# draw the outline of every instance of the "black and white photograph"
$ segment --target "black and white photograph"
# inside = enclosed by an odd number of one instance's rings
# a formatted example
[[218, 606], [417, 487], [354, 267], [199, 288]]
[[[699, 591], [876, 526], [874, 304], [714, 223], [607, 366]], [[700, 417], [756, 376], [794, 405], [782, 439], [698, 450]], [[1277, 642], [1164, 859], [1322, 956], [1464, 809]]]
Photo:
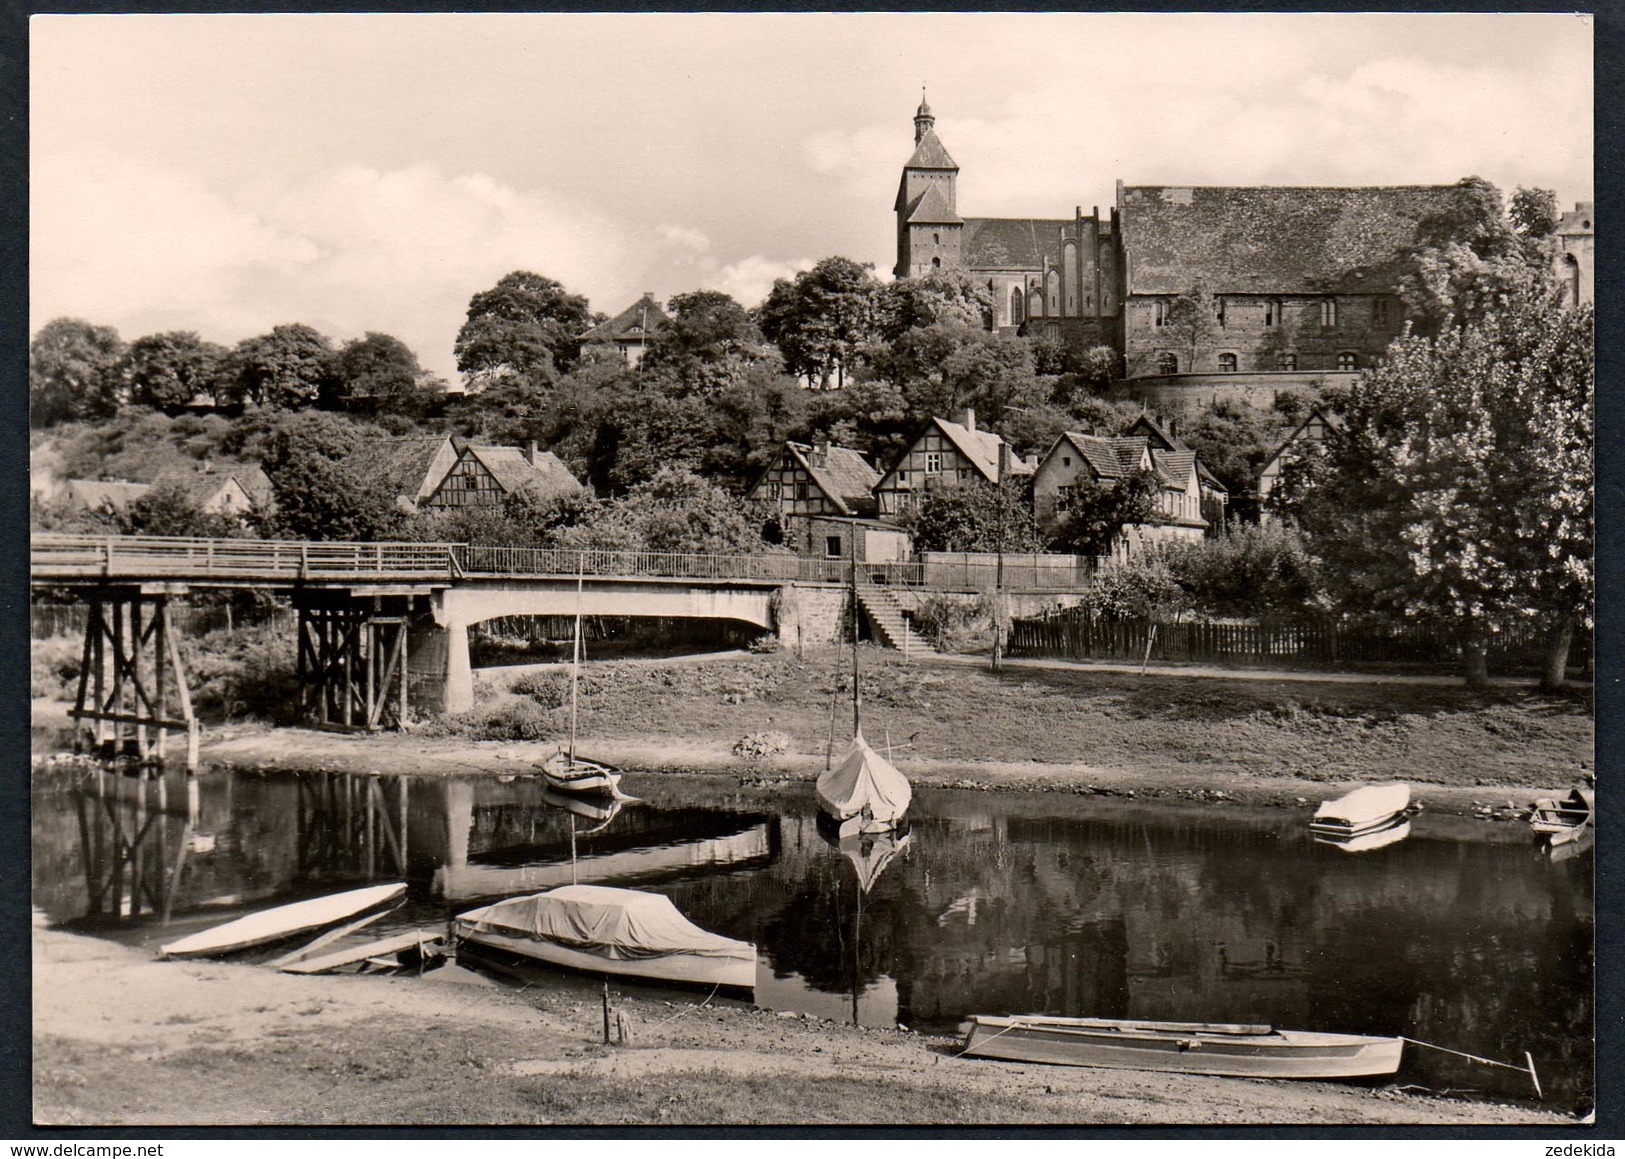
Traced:
[[30, 988], [15, 1037], [32, 1074], [17, 1133], [79, 1128], [679, 1128], [693, 1130], [1040, 1127], [1518, 1129], [1583, 1140], [1598, 1114], [1594, 588], [1594, 17], [1580, 12], [68, 13], [31, 16], [26, 51], [28, 570]]

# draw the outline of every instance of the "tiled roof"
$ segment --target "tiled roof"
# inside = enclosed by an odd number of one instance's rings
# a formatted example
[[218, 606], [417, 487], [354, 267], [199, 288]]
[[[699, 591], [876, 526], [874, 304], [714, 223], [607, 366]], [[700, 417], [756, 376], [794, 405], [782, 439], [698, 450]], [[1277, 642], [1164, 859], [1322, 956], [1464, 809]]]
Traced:
[[361, 477], [377, 480], [398, 496], [412, 502], [427, 496], [440, 479], [428, 480], [430, 468], [448, 440], [443, 436], [410, 436], [404, 437], [366, 440], [350, 457], [348, 463]]
[[1058, 263], [1061, 255], [1062, 228], [1073, 224], [1070, 220], [1043, 219], [967, 218], [964, 223], [964, 261], [969, 267], [979, 269], [1041, 269], [1047, 258], [1051, 264]]
[[1070, 444], [1098, 478], [1122, 478], [1127, 472], [1116, 450], [1106, 438], [1077, 432], [1065, 432], [1048, 454], [1053, 455], [1063, 442]]
[[464, 452], [473, 456], [486, 468], [507, 494], [527, 485], [535, 485], [543, 496], [567, 495], [581, 490], [581, 485], [557, 456], [547, 451], [537, 452], [534, 466], [530, 461], [525, 450], [511, 446], [469, 445]]
[[962, 220], [949, 205], [947, 198], [938, 183], [932, 183], [916, 201], [907, 219], [912, 224], [960, 224]]
[[193, 471], [175, 471], [164, 473], [154, 480], [153, 486], [179, 489], [196, 505], [205, 506], [219, 494], [231, 481], [236, 481], [252, 504], [262, 507], [269, 506], [273, 496], [273, 489], [269, 479], [257, 464], [216, 463], [207, 468]]
[[1160, 479], [1166, 484], [1174, 485], [1178, 489], [1183, 490], [1195, 468], [1195, 453], [1188, 450], [1172, 451], [1151, 447], [1152, 463]]
[[104, 508], [122, 512], [133, 502], [146, 494], [150, 488], [149, 484], [118, 481], [81, 480], [68, 480], [63, 491], [69, 501], [92, 511]]
[[1417, 241], [1419, 224], [1451, 209], [1458, 192], [1454, 186], [1338, 187], [1198, 187], [1130, 186], [1121, 191], [1121, 230], [1130, 294], [1179, 294], [1199, 284], [1213, 293], [1391, 293], [1396, 288], [1403, 252]]
[[1169, 450], [1182, 450], [1187, 449], [1185, 444], [1148, 414], [1143, 413], [1122, 433], [1126, 436], [1144, 435], [1154, 446]]
[[[996, 433], [978, 430], [973, 431], [958, 423], [934, 417], [933, 421], [954, 444], [964, 458], [973, 464], [989, 482], [998, 482], [998, 448], [1005, 441]], [[1032, 474], [1035, 469], [1012, 451], [1007, 462], [1008, 477]]]
[[948, 153], [933, 129], [927, 128], [917, 145], [915, 151], [906, 163], [905, 168], [959, 169], [957, 165]]
[[638, 301], [612, 318], [592, 328], [580, 336], [580, 342], [594, 342], [638, 341], [652, 336], [670, 320], [659, 302], [646, 292]]
[[791, 454], [809, 474], [817, 485], [842, 514], [872, 513], [875, 505], [871, 490], [880, 482], [880, 476], [858, 452], [849, 448], [831, 445], [825, 448], [820, 465], [815, 465], [820, 457], [812, 446], [791, 442], [786, 444]]

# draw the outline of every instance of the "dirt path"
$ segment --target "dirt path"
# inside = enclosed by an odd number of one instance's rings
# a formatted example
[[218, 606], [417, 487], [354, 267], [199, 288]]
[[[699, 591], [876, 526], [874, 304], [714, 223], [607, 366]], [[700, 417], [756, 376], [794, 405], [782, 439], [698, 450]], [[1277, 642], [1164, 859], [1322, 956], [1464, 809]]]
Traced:
[[877, 1031], [747, 1008], [700, 1006], [700, 997], [616, 997], [633, 1042], [616, 1048], [602, 1045], [602, 1012], [591, 983], [521, 991], [494, 987], [455, 967], [416, 978], [368, 976], [299, 977], [244, 964], [154, 961], [144, 950], [38, 927], [34, 930], [34, 1118], [42, 1124], [544, 1123], [783, 1124], [803, 1123], [1358, 1124], [1564, 1125], [1568, 1117], [1535, 1107], [1456, 1101], [1372, 1086], [1256, 1081], [1002, 1063], [955, 1058], [955, 1041], [899, 1031]]

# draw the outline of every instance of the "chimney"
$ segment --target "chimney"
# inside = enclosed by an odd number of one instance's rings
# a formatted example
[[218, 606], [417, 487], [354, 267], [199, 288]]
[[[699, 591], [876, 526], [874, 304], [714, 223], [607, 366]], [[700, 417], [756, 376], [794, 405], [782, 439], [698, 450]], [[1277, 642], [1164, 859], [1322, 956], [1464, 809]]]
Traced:
[[534, 438], [528, 441], [525, 453], [526, 460], [532, 467], [536, 467], [538, 452], [537, 443]]
[[827, 466], [831, 443], [826, 439], [815, 443], [812, 457], [813, 465], [822, 468]]
[[959, 424], [966, 428], [970, 432], [974, 433], [976, 430], [975, 412], [973, 408], [967, 407], [960, 412], [959, 419]]
[[1001, 483], [1010, 477], [1010, 466], [1011, 454], [1009, 444], [1000, 439], [997, 450], [997, 481]]

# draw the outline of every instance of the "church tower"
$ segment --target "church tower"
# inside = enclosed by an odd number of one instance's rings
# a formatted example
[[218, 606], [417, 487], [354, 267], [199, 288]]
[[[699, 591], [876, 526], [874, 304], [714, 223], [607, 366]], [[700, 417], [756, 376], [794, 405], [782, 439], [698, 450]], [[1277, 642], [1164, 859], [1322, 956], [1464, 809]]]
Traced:
[[897, 277], [923, 276], [935, 269], [962, 269], [963, 219], [956, 213], [956, 186], [958, 167], [935, 134], [935, 119], [922, 91], [922, 101], [915, 114], [915, 151], [904, 167], [894, 208], [897, 215], [898, 255], [894, 273]]

